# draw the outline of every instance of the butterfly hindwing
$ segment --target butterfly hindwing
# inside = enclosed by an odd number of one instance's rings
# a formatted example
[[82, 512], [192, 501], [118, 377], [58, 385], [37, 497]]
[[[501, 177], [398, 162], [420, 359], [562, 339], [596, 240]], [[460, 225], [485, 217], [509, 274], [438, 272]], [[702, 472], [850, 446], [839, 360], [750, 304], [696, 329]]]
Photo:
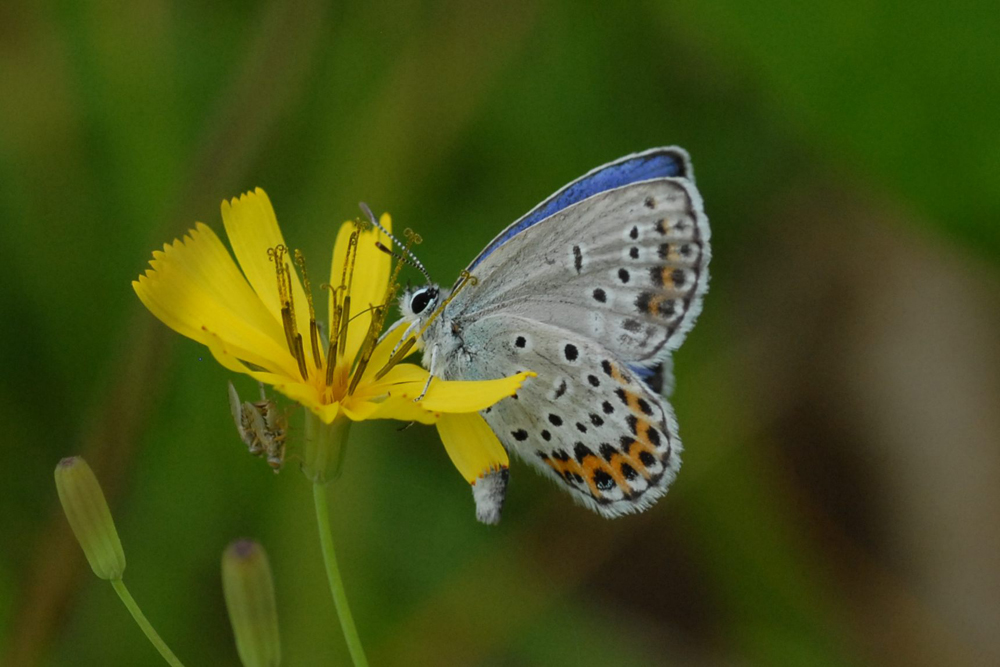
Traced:
[[576, 500], [609, 518], [645, 509], [664, 493], [679, 468], [681, 447], [674, 413], [665, 399], [642, 382], [626, 365], [600, 343], [553, 325], [518, 317], [490, 316], [469, 324], [459, 332], [462, 342], [461, 352], [447, 365], [446, 376], [473, 378], [509, 375], [523, 369], [535, 370], [537, 377], [524, 385], [515, 398], [508, 398], [482, 413], [504, 446], [565, 487]]

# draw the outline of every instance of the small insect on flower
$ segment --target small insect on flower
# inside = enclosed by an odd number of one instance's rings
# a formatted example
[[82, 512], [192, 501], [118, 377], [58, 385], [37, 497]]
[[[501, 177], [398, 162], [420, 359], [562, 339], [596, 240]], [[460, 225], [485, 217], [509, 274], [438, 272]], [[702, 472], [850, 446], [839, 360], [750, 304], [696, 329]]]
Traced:
[[287, 419], [273, 400], [269, 399], [266, 395], [263, 384], [259, 382], [260, 388], [261, 400], [253, 402], [241, 400], [233, 384], [229, 381], [229, 397], [232, 414], [240, 437], [252, 455], [266, 458], [268, 464], [277, 475], [284, 463], [287, 432]]

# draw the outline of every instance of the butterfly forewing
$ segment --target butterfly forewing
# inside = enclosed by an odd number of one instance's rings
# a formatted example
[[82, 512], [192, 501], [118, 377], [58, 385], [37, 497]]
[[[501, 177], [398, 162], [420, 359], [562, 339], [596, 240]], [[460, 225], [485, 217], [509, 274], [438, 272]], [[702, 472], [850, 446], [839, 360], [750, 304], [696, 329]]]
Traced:
[[510, 225], [494, 239], [487, 246], [467, 268], [472, 271], [493, 252], [503, 246], [508, 240], [541, 221], [589, 197], [620, 187], [638, 182], [667, 177], [684, 178], [694, 183], [693, 170], [687, 152], [676, 146], [651, 149], [624, 157], [596, 168], [560, 189], [519, 219]]
[[708, 226], [695, 186], [682, 179], [659, 179], [625, 186], [590, 197], [521, 232], [480, 263], [475, 272], [480, 284], [456, 297], [449, 315], [458, 320], [473, 319], [499, 312], [550, 323], [599, 341], [627, 363], [651, 364], [679, 346], [700, 311], [701, 299], [707, 287], [710, 251]]

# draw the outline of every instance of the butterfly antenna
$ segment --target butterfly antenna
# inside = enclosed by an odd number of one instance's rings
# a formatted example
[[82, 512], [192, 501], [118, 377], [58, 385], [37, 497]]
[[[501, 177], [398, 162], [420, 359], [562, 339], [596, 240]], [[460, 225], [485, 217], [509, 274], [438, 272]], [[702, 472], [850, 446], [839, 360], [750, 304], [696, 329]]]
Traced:
[[419, 270], [423, 275], [428, 283], [432, 283], [429, 273], [424, 266], [410, 249], [407, 244], [403, 244], [393, 235], [380, 224], [369, 207], [365, 202], [360, 202], [359, 206], [373, 225], [392, 240], [396, 247], [404, 249], [405, 255], [400, 254], [387, 247], [380, 242], [376, 242], [376, 246], [382, 251], [395, 257], [399, 260]]

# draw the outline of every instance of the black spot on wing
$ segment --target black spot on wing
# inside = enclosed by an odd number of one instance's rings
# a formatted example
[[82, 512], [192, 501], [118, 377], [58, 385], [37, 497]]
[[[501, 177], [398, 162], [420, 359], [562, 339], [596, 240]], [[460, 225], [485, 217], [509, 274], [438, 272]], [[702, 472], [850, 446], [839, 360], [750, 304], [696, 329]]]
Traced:
[[660, 287], [665, 286], [666, 267], [655, 266], [650, 268], [650, 279], [653, 284]]
[[580, 464], [588, 456], [594, 456], [594, 452], [581, 442], [576, 442], [574, 448], [574, 454], [576, 459]]
[[[649, 292], [642, 292], [636, 299], [635, 304], [640, 313], [649, 313], [650, 309], [650, 303], [653, 295]], [[659, 269], [654, 269], [654, 274], [659, 275]]]
[[578, 275], [581, 271], [582, 267], [582, 253], [580, 247], [576, 245], [572, 247], [574, 258], [574, 267]]
[[609, 474], [602, 470], [596, 470], [593, 475], [593, 479], [596, 486], [600, 491], [608, 491], [615, 487], [613, 479]]

